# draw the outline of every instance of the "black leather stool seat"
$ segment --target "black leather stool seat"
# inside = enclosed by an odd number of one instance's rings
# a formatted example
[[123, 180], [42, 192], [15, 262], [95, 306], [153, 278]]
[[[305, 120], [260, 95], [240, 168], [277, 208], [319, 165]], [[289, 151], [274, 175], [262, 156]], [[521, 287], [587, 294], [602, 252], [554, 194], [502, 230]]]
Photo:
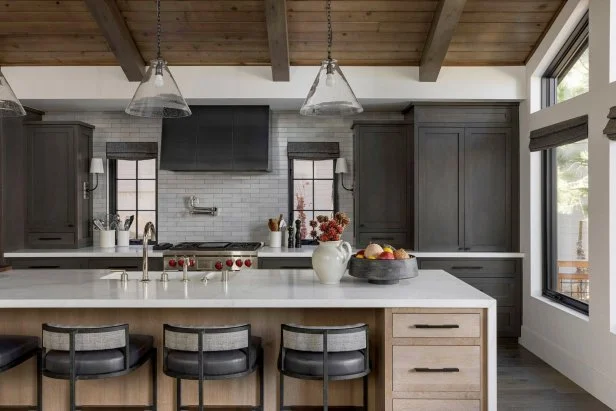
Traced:
[[[124, 370], [125, 366], [124, 362], [125, 360], [122, 350], [118, 349], [112, 349], [108, 350], [88, 351], [79, 351], [75, 353], [76, 375], [97, 375], [118, 372]], [[129, 367], [136, 365], [153, 348], [153, 337], [145, 335], [129, 335]], [[45, 367], [46, 371], [58, 374], [64, 374], [68, 376], [70, 373], [70, 353], [67, 351], [61, 351], [53, 350], [47, 352], [45, 359]]]
[[[246, 367], [248, 359], [246, 350], [238, 350], [216, 351], [208, 351], [203, 353], [203, 370], [204, 376], [219, 376], [240, 373], [246, 371]], [[198, 379], [198, 352], [188, 351], [170, 350], [167, 355], [166, 364], [168, 371], [175, 373], [193, 376]], [[261, 338], [257, 337], [252, 337], [250, 346], [251, 358], [251, 363], [249, 369], [253, 369], [256, 365], [259, 349], [261, 345]]]
[[[323, 352], [317, 352], [301, 351], [286, 349], [284, 357], [284, 370], [293, 373], [310, 376], [323, 376]], [[328, 353], [328, 376], [340, 376], [357, 374], [365, 371], [364, 354], [360, 351], [347, 351], [343, 352], [336, 352]]]
[[25, 355], [34, 351], [39, 347], [39, 338], [30, 336], [16, 336], [11, 335], [7, 336], [0, 336], [0, 368], [5, 366]]

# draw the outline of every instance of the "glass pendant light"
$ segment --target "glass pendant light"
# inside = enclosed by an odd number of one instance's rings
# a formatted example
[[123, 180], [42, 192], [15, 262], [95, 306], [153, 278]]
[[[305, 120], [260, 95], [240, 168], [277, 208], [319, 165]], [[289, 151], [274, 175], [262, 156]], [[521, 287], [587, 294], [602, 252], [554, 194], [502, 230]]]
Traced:
[[336, 60], [331, 58], [332, 39], [331, 8], [331, 0], [327, 0], [326, 4], [328, 28], [328, 40], [327, 59], [323, 61], [317, 76], [300, 110], [300, 114], [308, 116], [343, 116], [361, 113], [363, 110], [341, 70]]
[[9, 84], [4, 76], [0, 70], [0, 118], [7, 117], [16, 117], [25, 116], [26, 114], [25, 110], [20, 102], [17, 98]]
[[160, 0], [157, 0], [157, 58], [151, 61], [149, 66], [142, 80], [125, 112], [128, 114], [141, 117], [158, 118], [174, 118], [190, 116], [191, 111], [181, 93], [171, 73], [168, 68], [167, 63], [161, 56], [160, 38], [161, 34], [160, 9]]

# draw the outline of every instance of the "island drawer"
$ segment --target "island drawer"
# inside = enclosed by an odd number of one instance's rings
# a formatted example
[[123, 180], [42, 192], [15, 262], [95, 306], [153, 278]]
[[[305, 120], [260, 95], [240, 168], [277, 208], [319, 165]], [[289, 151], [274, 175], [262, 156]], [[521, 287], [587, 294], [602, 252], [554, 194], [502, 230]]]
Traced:
[[393, 346], [392, 360], [393, 374], [393, 391], [412, 392], [436, 392], [440, 391], [459, 392], [481, 391], [481, 346]]
[[450, 411], [478, 411], [481, 409], [480, 400], [442, 399], [393, 399], [393, 411], [441, 411], [445, 410]]
[[459, 337], [466, 337], [479, 338], [481, 335], [481, 316], [479, 313], [475, 314], [427, 313], [410, 313], [406, 314], [393, 314], [393, 338], [439, 337], [450, 338]]
[[461, 258], [457, 259], [420, 259], [420, 269], [442, 269], [455, 276], [466, 274], [513, 274], [517, 272], [516, 266], [518, 262], [514, 259], [474, 259]]

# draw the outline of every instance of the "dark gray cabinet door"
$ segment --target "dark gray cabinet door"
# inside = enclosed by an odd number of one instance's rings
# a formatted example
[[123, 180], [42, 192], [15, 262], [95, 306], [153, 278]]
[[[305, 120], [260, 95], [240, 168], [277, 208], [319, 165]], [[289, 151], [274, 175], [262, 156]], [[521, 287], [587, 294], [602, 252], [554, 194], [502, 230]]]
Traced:
[[501, 251], [511, 249], [512, 238], [511, 233], [511, 129], [494, 127], [467, 127], [465, 131], [464, 146], [465, 159], [464, 166], [464, 228], [464, 246], [467, 251]]
[[161, 150], [161, 161], [160, 168], [164, 170], [187, 171], [194, 171], [196, 167], [196, 146], [198, 131], [199, 119], [197, 110], [193, 109], [193, 115], [188, 117], [180, 118], [164, 119], [162, 127]]
[[464, 128], [452, 127], [419, 127], [416, 139], [416, 218], [415, 222], [416, 248], [423, 251], [460, 251], [463, 247], [464, 235], [463, 217], [464, 179], [463, 170], [464, 158], [463, 154]]
[[28, 183], [27, 230], [31, 232], [72, 232], [75, 228], [77, 185], [75, 170], [75, 135], [73, 127], [38, 126], [40, 127], [28, 127], [27, 137], [28, 169]]
[[261, 170], [266, 171], [269, 167], [269, 107], [259, 106], [242, 106], [234, 108], [233, 117], [233, 171], [250, 171]]
[[229, 171], [233, 169], [233, 107], [205, 107], [198, 111], [199, 122], [196, 150], [196, 169], [206, 171]]
[[355, 170], [356, 208], [357, 232], [369, 232], [398, 231], [409, 230], [411, 205], [410, 200], [410, 180], [412, 164], [410, 160], [410, 150], [409, 127], [405, 125], [382, 125], [378, 126], [356, 126], [355, 142], [356, 158]]

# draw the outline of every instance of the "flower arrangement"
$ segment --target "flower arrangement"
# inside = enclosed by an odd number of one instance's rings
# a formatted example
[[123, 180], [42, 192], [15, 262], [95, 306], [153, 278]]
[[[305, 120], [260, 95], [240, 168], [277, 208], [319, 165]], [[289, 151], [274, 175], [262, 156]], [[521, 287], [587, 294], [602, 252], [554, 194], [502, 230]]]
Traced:
[[[327, 216], [321, 215], [317, 216], [316, 221], [312, 220], [310, 224], [313, 229], [311, 234], [321, 242], [330, 241], [339, 241], [346, 227], [350, 224], [350, 220], [345, 212], [339, 212], [335, 214], [333, 219], [331, 219]], [[322, 234], [316, 236], [316, 229], [317, 225]]]

